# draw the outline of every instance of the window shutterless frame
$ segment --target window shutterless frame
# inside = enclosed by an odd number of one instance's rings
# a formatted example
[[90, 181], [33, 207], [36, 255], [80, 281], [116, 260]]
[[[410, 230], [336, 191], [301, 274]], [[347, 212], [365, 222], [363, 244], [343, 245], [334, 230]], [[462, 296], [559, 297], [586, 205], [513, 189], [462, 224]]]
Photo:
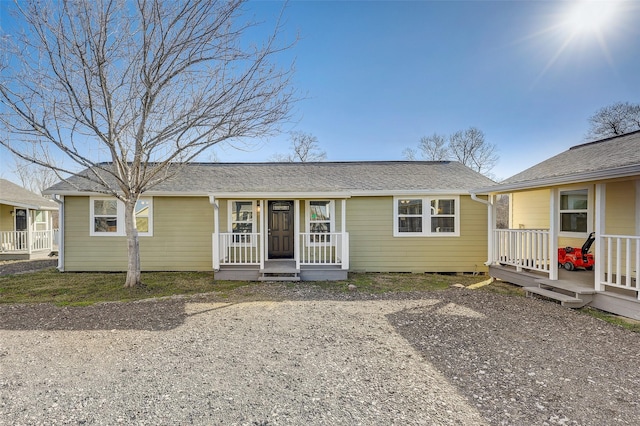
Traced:
[[437, 196], [397, 196], [393, 198], [393, 237], [456, 237], [460, 235], [460, 197], [456, 195], [439, 195]]
[[335, 231], [335, 202], [332, 200], [306, 200], [305, 205], [305, 209], [306, 229], [309, 234], [308, 244], [312, 245], [317, 244], [327, 244], [325, 243], [335, 244], [331, 239], [331, 235], [321, 235], [325, 233], [329, 234]]
[[[90, 197], [90, 236], [125, 236], [125, 213], [124, 204], [115, 198], [103, 196], [101, 197]], [[138, 230], [138, 236], [144, 237], [153, 235], [153, 197], [140, 197], [135, 207], [136, 223]]]

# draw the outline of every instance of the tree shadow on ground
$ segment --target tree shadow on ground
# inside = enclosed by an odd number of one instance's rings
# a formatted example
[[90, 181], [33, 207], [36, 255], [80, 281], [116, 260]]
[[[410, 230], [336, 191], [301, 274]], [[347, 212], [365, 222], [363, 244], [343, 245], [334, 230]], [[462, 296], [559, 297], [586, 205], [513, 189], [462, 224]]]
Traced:
[[84, 307], [56, 306], [52, 304], [6, 304], [0, 305], [0, 329], [9, 330], [138, 330], [161, 331], [173, 329], [183, 324], [189, 315], [185, 312], [185, 300], [162, 300], [122, 303], [101, 303]]

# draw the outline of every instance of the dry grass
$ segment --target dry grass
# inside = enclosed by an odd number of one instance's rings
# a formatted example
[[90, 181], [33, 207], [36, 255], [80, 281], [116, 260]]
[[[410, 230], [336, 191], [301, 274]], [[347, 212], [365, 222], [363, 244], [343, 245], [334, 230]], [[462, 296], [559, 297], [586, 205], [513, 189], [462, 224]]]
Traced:
[[[260, 284], [243, 281], [214, 281], [213, 272], [150, 272], [142, 274], [143, 286], [131, 289], [123, 287], [125, 277], [124, 273], [61, 273], [53, 268], [42, 271], [23, 274], [0, 276], [0, 303], [54, 303], [60, 305], [88, 305], [100, 302], [117, 301], [128, 301], [177, 295], [189, 295], [212, 292], [222, 295], [233, 293], [236, 289]], [[356, 285], [359, 292], [372, 293], [424, 291], [443, 290], [454, 284], [470, 285], [485, 280], [486, 276], [425, 274], [397, 274], [353, 273], [346, 282], [320, 282], [298, 283], [294, 285], [317, 286], [329, 291], [342, 292], [348, 291], [348, 284]]]

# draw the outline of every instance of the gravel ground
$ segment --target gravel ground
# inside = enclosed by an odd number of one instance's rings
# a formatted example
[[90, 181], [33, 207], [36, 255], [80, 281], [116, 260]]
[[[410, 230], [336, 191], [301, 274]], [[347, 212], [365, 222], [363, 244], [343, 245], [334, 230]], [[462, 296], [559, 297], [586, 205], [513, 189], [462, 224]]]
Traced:
[[640, 373], [636, 364], [640, 336], [548, 302], [464, 289], [378, 296], [355, 293], [336, 294], [308, 285], [263, 284], [239, 290], [224, 302], [214, 293], [197, 297], [61, 308], [48, 305], [0, 305], [0, 424], [91, 424], [358, 425], [420, 424], [431, 425], [533, 425], [556, 424], [576, 425], [637, 424], [639, 417]]

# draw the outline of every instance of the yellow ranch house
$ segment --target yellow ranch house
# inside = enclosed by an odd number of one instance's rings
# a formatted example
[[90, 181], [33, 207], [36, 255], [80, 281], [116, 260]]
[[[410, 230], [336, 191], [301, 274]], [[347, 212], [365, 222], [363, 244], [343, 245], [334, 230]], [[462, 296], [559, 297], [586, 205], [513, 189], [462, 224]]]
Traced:
[[[428, 162], [383, 162], [253, 163], [197, 163], [182, 165], [174, 176], [143, 194], [137, 206], [137, 224], [140, 237], [141, 263], [143, 271], [215, 271], [215, 280], [345, 280], [349, 271], [392, 272], [486, 273], [486, 249], [489, 232], [487, 197], [471, 196], [469, 189], [478, 185], [489, 186], [492, 181], [457, 162], [448, 161]], [[127, 248], [125, 239], [123, 206], [114, 198], [100, 194], [83, 176], [86, 171], [46, 190], [61, 204], [61, 228], [64, 238], [59, 250], [59, 270], [64, 271], [124, 271], [127, 266]]]

